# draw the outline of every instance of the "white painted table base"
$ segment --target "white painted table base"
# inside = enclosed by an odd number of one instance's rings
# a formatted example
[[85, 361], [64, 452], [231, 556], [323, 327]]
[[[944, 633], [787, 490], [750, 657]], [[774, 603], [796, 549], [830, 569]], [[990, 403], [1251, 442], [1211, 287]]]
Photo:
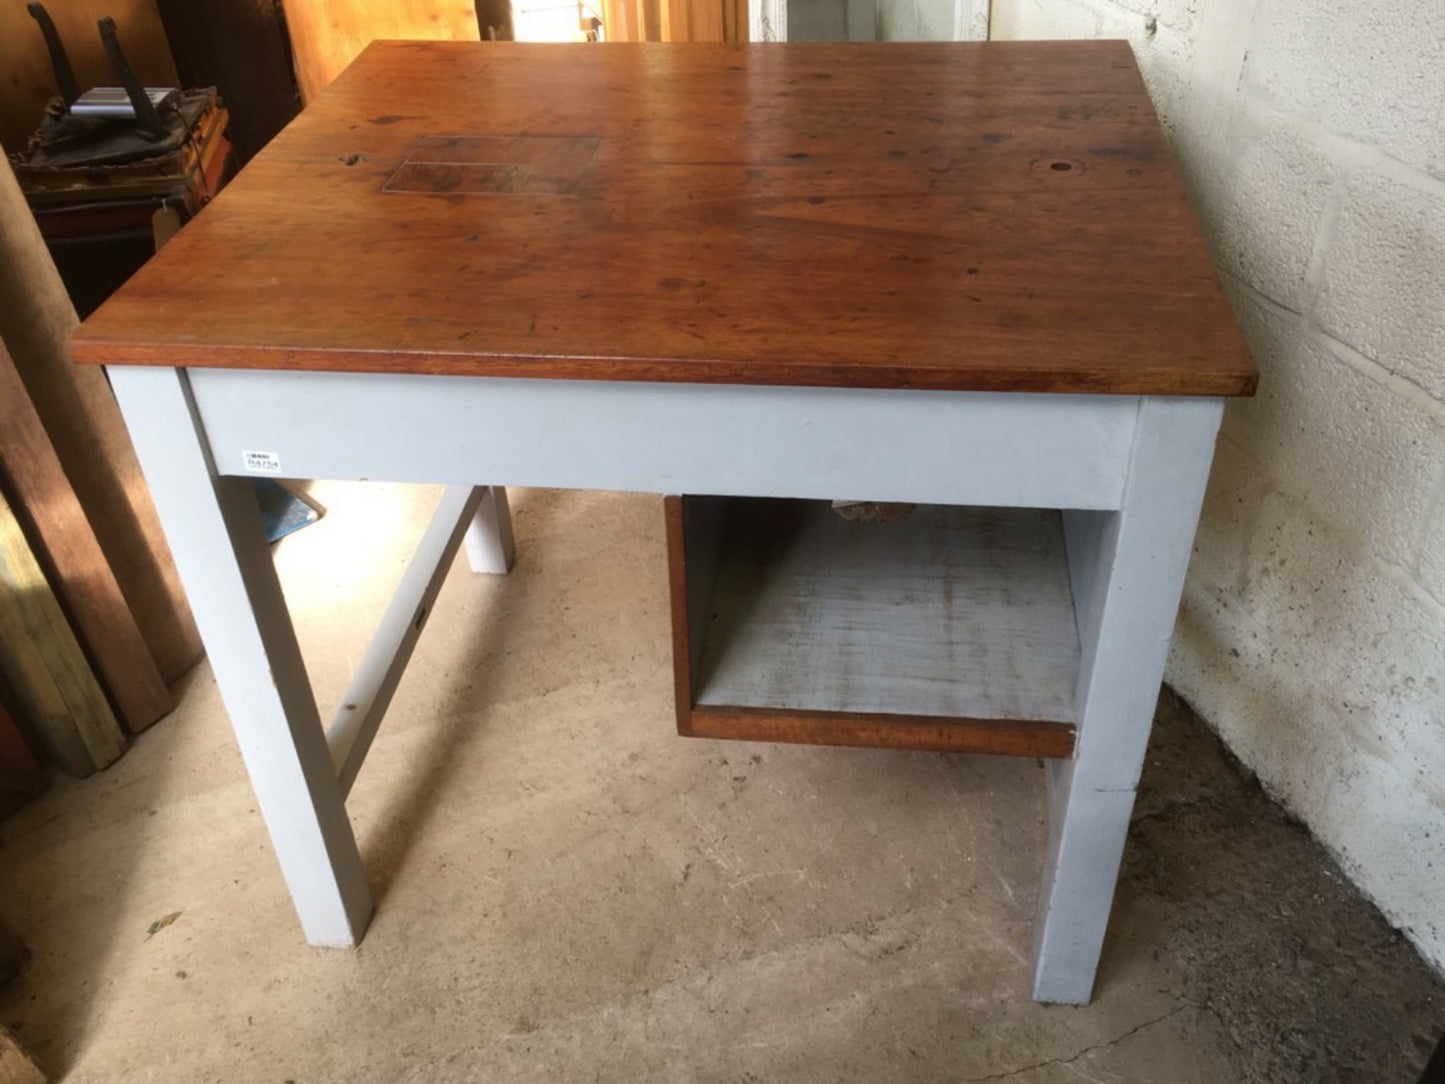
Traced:
[[[453, 555], [464, 543], [473, 569], [505, 572], [513, 556], [504, 490], [480, 482], [697, 494], [864, 499], [1062, 509], [1081, 651], [1075, 756], [1049, 766], [1050, 834], [1037, 922], [1034, 996], [1043, 1002], [1088, 1002], [1221, 412], [1221, 399], [924, 392], [114, 367], [109, 374], [150, 484], [304, 933], [316, 945], [354, 945], [366, 928], [373, 906], [344, 802]], [[335, 719], [323, 727], [245, 474], [245, 452], [270, 452], [285, 477], [446, 483], [449, 489]]]

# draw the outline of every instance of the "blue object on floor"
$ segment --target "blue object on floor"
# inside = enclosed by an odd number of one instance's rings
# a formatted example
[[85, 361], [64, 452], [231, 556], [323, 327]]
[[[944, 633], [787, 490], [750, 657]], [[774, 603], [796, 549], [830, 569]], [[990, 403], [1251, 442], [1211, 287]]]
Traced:
[[318, 520], [325, 511], [321, 506], [308, 498], [294, 493], [281, 483], [270, 479], [251, 478], [251, 482], [256, 496], [267, 541], [272, 543]]

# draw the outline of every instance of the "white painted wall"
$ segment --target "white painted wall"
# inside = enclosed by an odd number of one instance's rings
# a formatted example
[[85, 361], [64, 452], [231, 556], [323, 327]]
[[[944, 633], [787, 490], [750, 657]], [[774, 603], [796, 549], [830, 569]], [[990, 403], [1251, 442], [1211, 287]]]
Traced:
[[996, 38], [1121, 37], [1133, 42], [1235, 307], [1262, 369], [1260, 395], [1229, 406], [1171, 658], [1169, 678], [1274, 794], [1335, 852], [1344, 868], [1437, 967], [1445, 967], [1445, 4], [1431, 0], [994, 0], [992, 32]]

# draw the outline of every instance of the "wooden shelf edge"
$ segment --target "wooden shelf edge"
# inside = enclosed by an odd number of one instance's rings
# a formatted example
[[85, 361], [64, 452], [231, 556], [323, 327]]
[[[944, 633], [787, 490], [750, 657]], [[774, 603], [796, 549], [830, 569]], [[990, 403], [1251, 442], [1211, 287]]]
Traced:
[[[641, 383], [669, 383], [1010, 393], [1181, 397], [1249, 397], [1255, 395], [1259, 374], [1226, 366], [1198, 369], [1184, 376], [1167, 367], [1101, 368], [1087, 374], [1068, 368], [998, 362], [990, 369], [961, 371], [950, 367], [814, 363], [802, 360], [768, 362], [724, 357], [673, 358], [669, 357], [453, 352], [351, 347], [298, 347], [235, 343], [208, 347], [207, 365], [212, 368], [419, 375]], [[71, 355], [76, 364], [180, 367], [194, 359], [195, 347], [191, 343], [152, 341], [141, 345], [87, 326], [71, 337]]]
[[686, 600], [687, 588], [683, 499], [680, 495], [666, 495], [663, 502], [665, 526], [675, 704], [676, 717], [681, 731], [682, 721], [690, 709], [693, 695], [691, 665], [692, 648]]
[[1073, 754], [1076, 727], [1069, 723], [1023, 720], [997, 720], [874, 713], [843, 713], [826, 711], [707, 705], [694, 705], [678, 714], [678, 730], [682, 736], [741, 740], [1050, 758], [1067, 758]]

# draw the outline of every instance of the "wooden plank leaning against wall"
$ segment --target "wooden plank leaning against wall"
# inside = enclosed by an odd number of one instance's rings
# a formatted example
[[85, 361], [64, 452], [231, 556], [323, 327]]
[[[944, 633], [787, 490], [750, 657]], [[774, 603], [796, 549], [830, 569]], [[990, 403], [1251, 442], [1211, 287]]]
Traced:
[[0, 493], [0, 665], [21, 709], [51, 759], [72, 775], [83, 776], [112, 763], [124, 752], [127, 742], [64, 613], [26, 539], [19, 522], [5, 496]]
[[111, 568], [9, 354], [0, 341], [0, 485], [19, 509], [36, 555], [65, 602], [76, 631], [129, 729], [137, 732], [166, 714], [172, 706], [170, 694]]
[[[164, 682], [175, 680], [201, 656], [200, 641], [132, 447], [107, 382], [100, 371], [71, 365], [67, 339], [78, 320], [8, 163], [0, 159], [0, 336], [67, 479]], [[144, 725], [139, 715], [131, 725]]]
[[350, 64], [372, 40], [480, 40], [474, 0], [284, 0], [284, 9], [303, 100], [310, 101]]

